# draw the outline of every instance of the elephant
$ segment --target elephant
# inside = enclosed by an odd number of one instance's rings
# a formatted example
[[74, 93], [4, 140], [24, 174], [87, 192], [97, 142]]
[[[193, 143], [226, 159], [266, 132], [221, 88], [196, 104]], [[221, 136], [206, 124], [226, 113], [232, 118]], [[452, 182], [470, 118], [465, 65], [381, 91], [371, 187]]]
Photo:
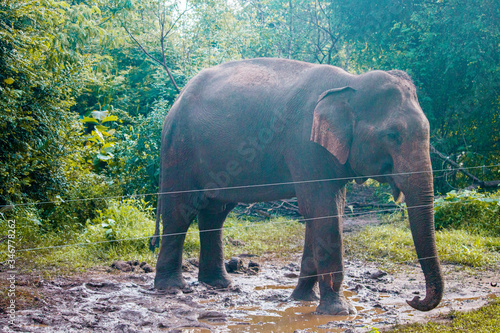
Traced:
[[370, 178], [390, 185], [394, 198], [405, 197], [412, 236], [426, 284], [425, 299], [417, 297], [407, 303], [417, 310], [427, 311], [436, 307], [442, 299], [444, 282], [436, 249], [433, 208], [433, 179], [429, 148], [430, 132], [429, 123], [418, 102], [415, 86], [406, 72], [397, 70], [384, 71], [376, 70], [356, 75], [335, 66], [272, 58], [256, 58], [225, 63], [202, 71], [189, 81], [178, 96], [165, 119], [161, 137], [160, 168], [156, 229], [150, 245], [158, 246], [160, 221], [163, 228], [154, 284], [156, 289], [181, 288], [187, 287], [181, 272], [183, 242], [190, 223], [197, 217], [200, 233], [199, 281], [215, 287], [225, 288], [232, 284], [224, 265], [222, 226], [229, 212], [239, 203], [261, 202], [297, 197], [300, 212], [306, 222], [304, 246], [298, 282], [290, 297], [297, 300], [318, 300], [317, 313], [335, 315], [353, 314], [356, 310], [343, 295], [342, 284], [344, 277], [342, 226], [347, 183], [353, 179], [361, 183]]

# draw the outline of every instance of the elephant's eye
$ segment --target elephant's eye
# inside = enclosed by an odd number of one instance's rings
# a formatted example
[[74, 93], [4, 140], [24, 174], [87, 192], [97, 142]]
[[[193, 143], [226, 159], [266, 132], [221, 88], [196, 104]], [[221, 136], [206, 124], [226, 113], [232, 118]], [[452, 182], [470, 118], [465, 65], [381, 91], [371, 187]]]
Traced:
[[401, 144], [402, 140], [400, 135], [398, 131], [391, 131], [386, 134], [386, 135], [389, 141], [390, 141], [396, 144]]

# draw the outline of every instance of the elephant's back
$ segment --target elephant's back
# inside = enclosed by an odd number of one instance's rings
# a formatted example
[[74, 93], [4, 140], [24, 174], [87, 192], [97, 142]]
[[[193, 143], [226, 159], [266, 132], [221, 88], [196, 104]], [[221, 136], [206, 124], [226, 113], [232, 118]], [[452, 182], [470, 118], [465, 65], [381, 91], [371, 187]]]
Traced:
[[233, 140], [239, 137], [253, 135], [275, 117], [283, 117], [294, 89], [301, 84], [300, 81], [306, 71], [311, 70], [315, 65], [292, 60], [264, 58], [230, 62], [203, 70], [187, 84], [169, 112], [164, 127], [164, 134], [171, 133], [177, 133], [176, 128], [185, 134], [190, 133], [189, 139], [199, 142], [204, 141]]

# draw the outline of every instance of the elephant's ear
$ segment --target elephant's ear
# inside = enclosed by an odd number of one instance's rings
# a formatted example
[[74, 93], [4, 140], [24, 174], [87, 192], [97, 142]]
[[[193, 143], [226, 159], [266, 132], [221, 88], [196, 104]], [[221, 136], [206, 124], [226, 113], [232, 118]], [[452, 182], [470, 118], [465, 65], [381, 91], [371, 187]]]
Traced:
[[310, 140], [315, 142], [327, 149], [330, 153], [334, 155], [341, 164], [345, 164], [347, 160], [352, 140], [354, 121], [352, 110], [349, 104], [349, 100], [355, 90], [349, 87], [343, 87], [326, 91], [320, 95], [314, 111], [313, 123]]

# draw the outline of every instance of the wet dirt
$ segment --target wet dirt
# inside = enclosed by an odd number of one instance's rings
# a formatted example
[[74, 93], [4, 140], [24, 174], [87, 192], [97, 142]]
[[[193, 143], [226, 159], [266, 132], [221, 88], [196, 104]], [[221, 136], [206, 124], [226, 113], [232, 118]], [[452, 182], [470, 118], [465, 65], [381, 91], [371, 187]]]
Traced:
[[[231, 274], [235, 286], [225, 290], [216, 290], [197, 281], [197, 269], [191, 266], [184, 274], [190, 289], [183, 292], [160, 292], [153, 290], [154, 273], [107, 273], [102, 269], [80, 276], [62, 277], [46, 280], [30, 275], [21, 275], [17, 277], [32, 289], [35, 307], [16, 311], [16, 324], [11, 327], [13, 331], [26, 332], [339, 332], [347, 331], [366, 332], [372, 327], [382, 328], [392, 324], [431, 320], [452, 310], [464, 310], [478, 308], [500, 294], [500, 287], [493, 287], [498, 279], [494, 271], [469, 272], [458, 266], [443, 266], [446, 279], [446, 293], [438, 309], [425, 313], [414, 310], [404, 302], [418, 295], [424, 296], [425, 288], [420, 268], [415, 265], [405, 266], [397, 273], [382, 274], [376, 264], [358, 261], [346, 261], [345, 295], [358, 311], [357, 315], [345, 316], [330, 316], [314, 314], [318, 302], [297, 302], [289, 298], [298, 278], [289, 278], [291, 272], [298, 274], [299, 253], [293, 260], [285, 262], [274, 259], [251, 258], [260, 264], [261, 271], [257, 274]], [[8, 319], [5, 311], [0, 312], [0, 329], [5, 329]], [[248, 259], [243, 258], [244, 263], [248, 265]]]

